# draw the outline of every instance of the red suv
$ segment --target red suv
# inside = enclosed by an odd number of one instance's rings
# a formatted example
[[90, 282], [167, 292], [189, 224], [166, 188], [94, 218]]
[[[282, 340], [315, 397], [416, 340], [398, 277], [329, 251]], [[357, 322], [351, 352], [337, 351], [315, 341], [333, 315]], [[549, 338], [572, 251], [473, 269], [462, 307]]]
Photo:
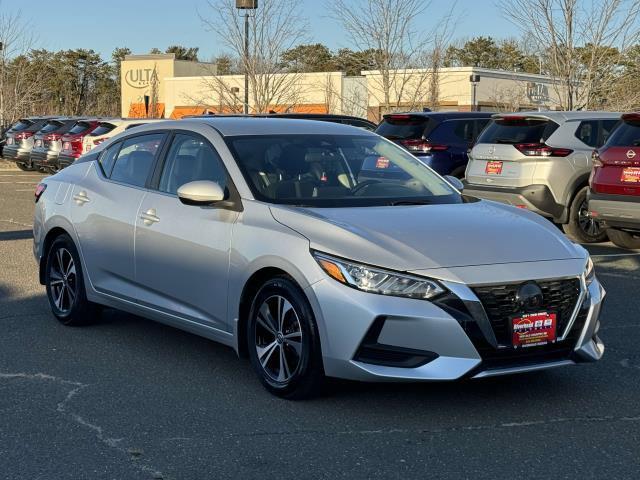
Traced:
[[593, 167], [590, 179], [589, 210], [594, 218], [598, 219], [605, 228], [611, 241], [622, 248], [635, 249], [640, 248], [640, 113], [630, 113], [622, 116], [620, 124], [613, 132], [603, 147], [593, 153]]
[[71, 164], [84, 153], [83, 138], [97, 128], [100, 122], [97, 118], [92, 120], [83, 120], [79, 121], [65, 134], [61, 137], [62, 149], [58, 158], [58, 163], [57, 167], [61, 169]]

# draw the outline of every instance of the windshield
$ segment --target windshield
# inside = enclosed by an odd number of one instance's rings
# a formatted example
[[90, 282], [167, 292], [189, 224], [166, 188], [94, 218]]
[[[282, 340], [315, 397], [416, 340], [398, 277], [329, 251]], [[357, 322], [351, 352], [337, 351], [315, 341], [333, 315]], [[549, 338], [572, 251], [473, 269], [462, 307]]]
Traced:
[[494, 144], [544, 143], [558, 127], [556, 123], [546, 119], [538, 118], [504, 117], [494, 120], [487, 126], [477, 139], [477, 143]]
[[616, 128], [609, 138], [606, 144], [609, 147], [638, 146], [640, 146], [640, 121], [634, 120], [626, 120], [617, 128]]
[[10, 128], [11, 131], [14, 132], [22, 131], [26, 129], [35, 123], [27, 119], [21, 119]]
[[326, 207], [367, 206], [444, 203], [463, 203], [462, 197], [445, 180], [423, 165], [412, 155], [383, 138], [367, 135], [275, 135], [271, 136], [244, 136], [227, 138], [227, 142], [256, 198], [271, 203]]
[[376, 130], [376, 133], [390, 139], [417, 139], [422, 138], [429, 122], [429, 118], [421, 116], [401, 115], [391, 115], [385, 117]]
[[55, 131], [62, 127], [63, 123], [56, 121], [51, 121], [46, 124], [40, 131], [40, 133], [47, 133]]
[[85, 132], [91, 128], [91, 124], [90, 124], [86, 122], [77, 122], [68, 132], [68, 133], [73, 135], [78, 134]]

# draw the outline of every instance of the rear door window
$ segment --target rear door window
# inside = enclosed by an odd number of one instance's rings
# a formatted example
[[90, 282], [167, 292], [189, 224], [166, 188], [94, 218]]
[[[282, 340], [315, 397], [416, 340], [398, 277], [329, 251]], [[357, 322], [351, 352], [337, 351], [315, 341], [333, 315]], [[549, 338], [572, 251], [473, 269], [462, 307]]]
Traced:
[[589, 120], [580, 122], [574, 135], [581, 141], [587, 145], [594, 148], [598, 145], [599, 141], [599, 122], [596, 120]]
[[430, 123], [430, 118], [420, 116], [404, 115], [398, 115], [390, 115], [384, 118], [383, 122], [376, 128], [376, 133], [390, 139], [421, 139]]
[[598, 147], [604, 145], [607, 141], [610, 136], [617, 127], [621, 122], [618, 120], [605, 120], [601, 122], [601, 128], [600, 141]]
[[110, 177], [113, 167], [115, 160], [122, 145], [121, 143], [116, 143], [118, 144], [113, 145], [106, 150], [100, 155], [99, 162], [105, 176]]
[[139, 187], [144, 187], [148, 180], [153, 167], [155, 158], [165, 135], [161, 133], [137, 136], [124, 141], [117, 155], [110, 177], [112, 180]]
[[494, 119], [491, 123], [480, 135], [477, 143], [500, 144], [537, 143], [544, 143], [560, 125], [550, 120], [534, 118], [514, 117], [503, 117], [505, 118]]

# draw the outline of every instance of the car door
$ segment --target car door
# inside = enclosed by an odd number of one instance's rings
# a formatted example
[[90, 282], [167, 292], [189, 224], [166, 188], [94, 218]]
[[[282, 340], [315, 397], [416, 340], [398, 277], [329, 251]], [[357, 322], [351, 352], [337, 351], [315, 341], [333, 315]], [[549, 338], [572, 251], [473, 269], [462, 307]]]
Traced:
[[151, 133], [128, 138], [111, 146], [102, 153], [95, 168], [90, 168], [84, 179], [73, 187], [72, 196], [71, 216], [75, 227], [84, 261], [93, 287], [100, 292], [131, 300], [136, 298], [134, 259], [134, 235], [138, 208], [146, 193], [146, 185], [150, 179], [156, 156], [165, 137], [165, 133]]
[[163, 312], [225, 331], [231, 331], [227, 321], [227, 297], [232, 229], [239, 213], [237, 207], [228, 205], [204, 207], [183, 204], [177, 196], [177, 188], [191, 181], [208, 180], [217, 182], [230, 196], [235, 189], [216, 150], [205, 138], [193, 133], [175, 133], [158, 173], [155, 189], [147, 194], [141, 203], [136, 220], [135, 248], [136, 282], [144, 289], [139, 296], [139, 302]]

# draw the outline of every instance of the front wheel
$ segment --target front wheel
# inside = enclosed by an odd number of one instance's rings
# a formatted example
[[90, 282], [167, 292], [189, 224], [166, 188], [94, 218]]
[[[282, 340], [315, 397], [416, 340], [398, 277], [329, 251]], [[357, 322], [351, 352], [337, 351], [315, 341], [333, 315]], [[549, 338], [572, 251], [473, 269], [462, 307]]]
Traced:
[[290, 399], [300, 399], [312, 397], [319, 393], [323, 384], [324, 376], [318, 331], [313, 312], [303, 292], [289, 277], [281, 276], [267, 281], [260, 289], [254, 299], [251, 307], [247, 332], [248, 349], [251, 363], [265, 388], [275, 395]]
[[98, 306], [87, 299], [79, 256], [76, 248], [71, 238], [67, 235], [61, 235], [55, 239], [48, 251], [45, 270], [45, 282], [48, 300], [53, 314], [62, 324], [70, 326], [83, 325], [92, 322], [99, 313]]
[[576, 193], [569, 209], [569, 222], [563, 226], [565, 233], [573, 240], [580, 243], [598, 243], [607, 241], [607, 234], [598, 221], [590, 215], [588, 208], [587, 195], [588, 187], [584, 187]]
[[640, 235], [635, 235], [631, 233], [625, 231], [614, 229], [608, 229], [607, 232], [610, 240], [617, 246], [621, 248], [633, 250], [634, 249], [640, 249]]

